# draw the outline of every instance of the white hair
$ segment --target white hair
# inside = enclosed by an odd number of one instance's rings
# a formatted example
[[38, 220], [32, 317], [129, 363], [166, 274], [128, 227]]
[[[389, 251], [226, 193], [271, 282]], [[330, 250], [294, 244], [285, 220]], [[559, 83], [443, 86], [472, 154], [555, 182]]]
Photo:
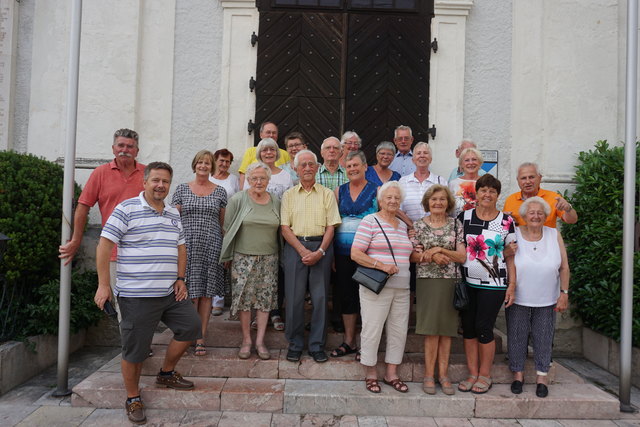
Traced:
[[331, 136], [324, 139], [321, 145], [321, 150], [324, 150], [326, 142], [333, 140], [337, 141], [340, 145], [340, 147], [342, 147], [342, 143], [341, 142], [337, 137]]
[[377, 200], [381, 200], [383, 196], [386, 191], [392, 188], [396, 188], [399, 190], [400, 194], [400, 203], [404, 202], [405, 196], [405, 192], [401, 185], [400, 185], [398, 181], [389, 181], [384, 184], [378, 188], [377, 193]]
[[307, 154], [311, 154], [313, 157], [315, 163], [317, 164], [317, 155], [310, 150], [306, 149], [300, 151], [295, 155], [294, 162], [294, 168], [297, 168], [299, 163], [299, 157], [302, 155]]
[[394, 138], [398, 137], [397, 136], [397, 132], [400, 130], [408, 131], [409, 132], [409, 136], [413, 136], [412, 133], [412, 129], [408, 126], [402, 125], [400, 125], [396, 127], [394, 131]]
[[537, 204], [541, 205], [547, 217], [550, 215], [551, 211], [550, 205], [542, 198], [538, 196], [534, 196], [526, 199], [520, 207], [518, 211], [520, 216], [524, 218], [528, 210], [529, 205], [537, 203]]
[[266, 172], [268, 178], [270, 179], [271, 177], [271, 171], [269, 167], [265, 164], [261, 162], [255, 162], [248, 166], [246, 170], [246, 174], [247, 180], [250, 180], [252, 173], [256, 170], [260, 168], [264, 169]]
[[519, 176], [520, 172], [521, 169], [527, 167], [532, 167], [535, 169], [536, 173], [538, 176], [542, 176], [542, 174], [540, 168], [537, 163], [533, 162], [525, 162], [521, 164], [520, 165], [517, 170], [517, 176]]
[[354, 137], [358, 138], [357, 139], [358, 145], [359, 148], [361, 146], [362, 140], [360, 136], [354, 131], [347, 131], [342, 135], [341, 142], [341, 146], [345, 144], [347, 139]]

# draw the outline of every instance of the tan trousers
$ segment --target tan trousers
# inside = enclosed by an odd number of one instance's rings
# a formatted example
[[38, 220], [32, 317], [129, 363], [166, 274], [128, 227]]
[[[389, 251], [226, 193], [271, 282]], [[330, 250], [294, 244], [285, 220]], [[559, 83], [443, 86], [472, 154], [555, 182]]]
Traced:
[[384, 327], [386, 335], [385, 363], [400, 365], [403, 359], [407, 333], [410, 308], [410, 289], [383, 288], [382, 292], [378, 295], [361, 285], [359, 293], [360, 299], [362, 324], [361, 339], [361, 364], [374, 367], [377, 363], [377, 357], [380, 340]]

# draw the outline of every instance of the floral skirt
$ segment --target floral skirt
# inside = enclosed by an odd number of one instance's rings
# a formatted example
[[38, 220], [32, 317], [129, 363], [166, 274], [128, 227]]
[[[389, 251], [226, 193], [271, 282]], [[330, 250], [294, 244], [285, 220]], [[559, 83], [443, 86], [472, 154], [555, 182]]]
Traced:
[[232, 303], [231, 308], [231, 314], [234, 315], [239, 311], [249, 311], [253, 309], [267, 312], [277, 307], [278, 260], [278, 254], [268, 255], [248, 255], [235, 252], [231, 268]]

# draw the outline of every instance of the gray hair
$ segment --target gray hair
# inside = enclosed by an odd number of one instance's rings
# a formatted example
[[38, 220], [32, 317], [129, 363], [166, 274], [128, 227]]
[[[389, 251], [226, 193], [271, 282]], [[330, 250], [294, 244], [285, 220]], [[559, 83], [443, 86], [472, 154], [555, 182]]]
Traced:
[[537, 204], [541, 205], [547, 217], [550, 215], [551, 211], [550, 205], [542, 198], [538, 196], [534, 196], [526, 199], [519, 208], [518, 212], [523, 219], [528, 211], [529, 205], [537, 203]]
[[408, 131], [410, 136], [414, 136], [412, 134], [412, 129], [408, 126], [402, 125], [400, 125], [396, 127], [394, 131], [394, 138], [397, 137], [397, 132], [401, 130]]
[[331, 140], [335, 140], [336, 141], [340, 144], [340, 148], [342, 147], [342, 143], [337, 137], [331, 136], [324, 139], [321, 145], [321, 150], [325, 149], [325, 143]]
[[463, 139], [460, 143], [457, 148], [460, 150], [462, 150], [463, 145], [468, 144], [472, 146], [473, 148], [477, 148], [477, 144], [473, 141], [469, 139]]
[[484, 160], [482, 155], [480, 151], [475, 148], [465, 148], [460, 154], [459, 159], [458, 161], [460, 166], [462, 165], [463, 159], [466, 155], [470, 153], [474, 154], [477, 158], [479, 162], [480, 166], [484, 163]]
[[295, 155], [294, 162], [294, 168], [297, 168], [299, 163], [299, 157], [302, 155], [307, 154], [311, 154], [313, 157], [315, 163], [317, 164], [318, 162], [316, 154], [311, 151], [311, 150], [306, 149], [300, 151]]
[[532, 167], [535, 169], [536, 173], [538, 176], [542, 176], [542, 174], [540, 168], [538, 164], [534, 162], [525, 162], [521, 164], [520, 165], [517, 170], [517, 176], [519, 176], [520, 170], [525, 167]]
[[404, 202], [405, 196], [405, 192], [401, 185], [400, 185], [398, 181], [388, 181], [378, 188], [377, 193], [377, 200], [381, 200], [383, 196], [386, 191], [392, 188], [396, 188], [399, 190], [400, 194], [400, 203]]
[[253, 163], [247, 167], [246, 172], [245, 172], [247, 180], [250, 180], [252, 173], [256, 170], [260, 168], [264, 169], [266, 172], [268, 178], [270, 179], [272, 174], [270, 169], [267, 165], [260, 161]]
[[348, 153], [346, 157], [345, 162], [347, 162], [351, 160], [356, 157], [360, 159], [362, 163], [362, 164], [367, 165], [367, 162], [366, 157], [363, 151], [359, 150], [355, 151], [352, 151]]
[[381, 141], [376, 147], [375, 154], [376, 152], [376, 156], [380, 150], [387, 149], [392, 151], [394, 156], [395, 156], [396, 152], [396, 148], [394, 144], [392, 142], [386, 141]]
[[360, 147], [362, 143], [362, 140], [360, 136], [354, 131], [346, 131], [342, 136], [341, 141], [341, 145], [344, 145], [347, 139], [354, 137], [357, 137], [358, 147]]
[[139, 138], [139, 136], [137, 132], [133, 130], [126, 128], [121, 128], [123, 129], [119, 129], [114, 132], [113, 140], [113, 144], [111, 145], [115, 145], [116, 139], [119, 137], [123, 137], [128, 139], [132, 139], [134, 140], [136, 144], [136, 148], [138, 148]]
[[432, 149], [430, 145], [426, 142], [423, 141], [419, 142], [414, 146], [413, 150], [414, 154], [419, 148], [423, 148], [423, 147], [427, 149], [430, 155], [432, 155]]
[[261, 155], [262, 152], [265, 148], [270, 147], [275, 148], [276, 152], [276, 157], [275, 161], [278, 161], [280, 157], [280, 152], [279, 147], [277, 143], [274, 139], [270, 138], [263, 138], [259, 143], [256, 148], [256, 159], [258, 162], [262, 162]]

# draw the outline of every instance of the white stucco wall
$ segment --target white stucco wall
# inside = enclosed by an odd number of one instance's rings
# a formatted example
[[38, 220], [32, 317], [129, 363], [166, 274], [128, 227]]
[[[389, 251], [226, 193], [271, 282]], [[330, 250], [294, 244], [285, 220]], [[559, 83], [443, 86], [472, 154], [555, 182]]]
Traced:
[[18, 37], [16, 51], [16, 70], [14, 107], [13, 126], [13, 135], [12, 148], [17, 151], [22, 152], [26, 152], [28, 147], [27, 142], [28, 137], [29, 111], [31, 87], [30, 85], [31, 81], [32, 51], [35, 0], [21, 0], [16, 9], [19, 15], [18, 32]]

